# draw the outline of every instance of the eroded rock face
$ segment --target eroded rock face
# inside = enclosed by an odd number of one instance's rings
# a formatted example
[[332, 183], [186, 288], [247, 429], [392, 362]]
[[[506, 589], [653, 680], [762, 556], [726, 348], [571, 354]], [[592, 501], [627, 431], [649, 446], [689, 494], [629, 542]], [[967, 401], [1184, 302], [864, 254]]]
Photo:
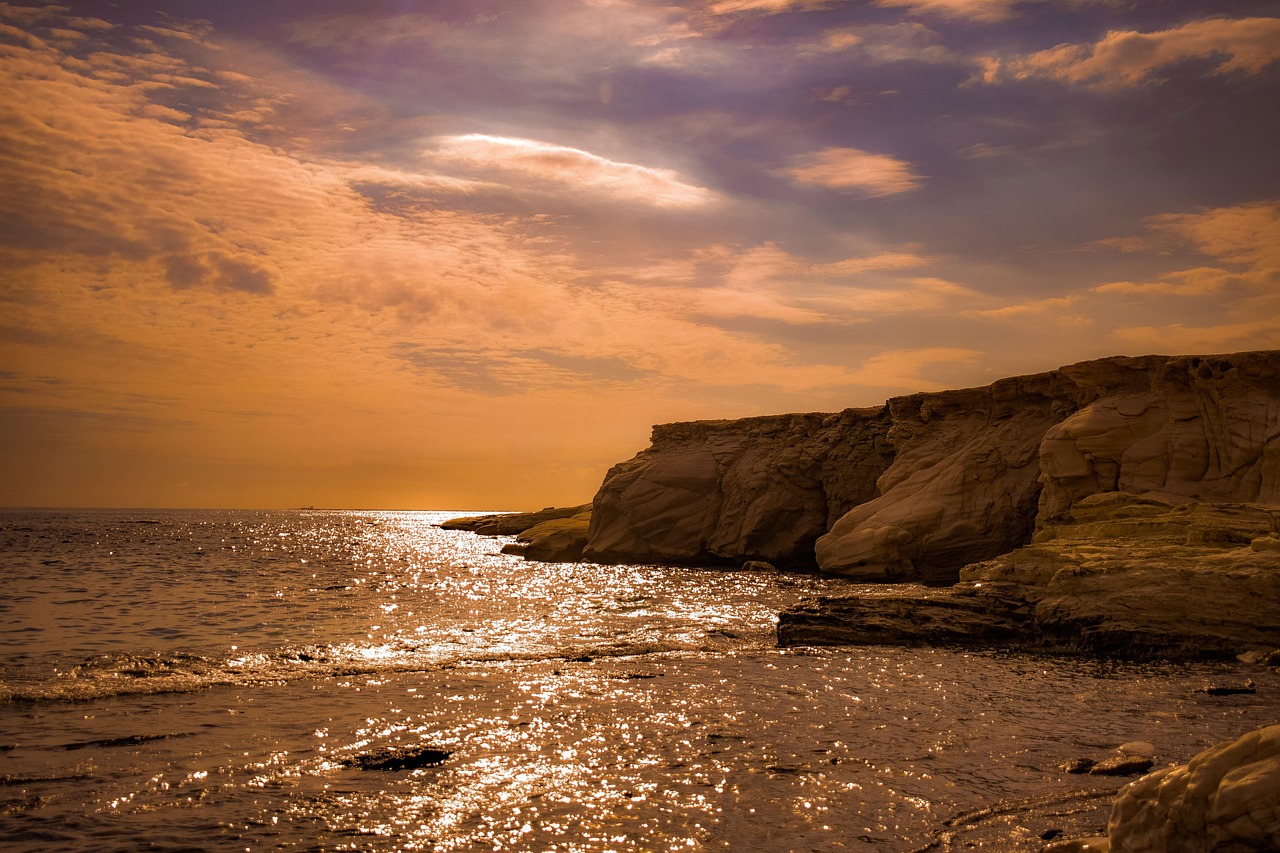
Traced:
[[877, 481], [879, 496], [850, 510], [816, 544], [816, 558], [822, 570], [865, 580], [923, 580], [937, 582], [953, 581], [960, 565], [1001, 554], [1029, 541], [1034, 527], [1040, 488], [1040, 440], [1046, 431], [1071, 411], [1071, 385], [1054, 373], [1002, 381], [986, 388], [909, 396], [890, 400], [891, 426], [888, 437], [896, 453], [893, 463]]
[[1005, 553], [1028, 541], [1035, 524], [1070, 518], [1075, 503], [1097, 493], [1152, 494], [1186, 500], [1278, 503], [1280, 486], [1280, 352], [1263, 352], [1214, 357], [1114, 358], [1068, 366], [1046, 374], [1002, 380], [987, 388], [911, 396], [890, 401], [895, 459], [878, 482], [880, 496], [843, 516], [817, 544], [817, 559], [822, 570], [869, 580], [951, 580], [959, 566]]
[[890, 462], [891, 452], [885, 441], [887, 416], [884, 410], [849, 410], [836, 414], [796, 414], [728, 421], [683, 423], [654, 427], [652, 447], [610, 470], [594, 500], [586, 558], [602, 562], [717, 562], [739, 564], [746, 560], [760, 560], [787, 567], [813, 566], [813, 542], [828, 529], [834, 519], [875, 495], [875, 481]]
[[1280, 851], [1280, 726], [1271, 726], [1247, 734], [1237, 740], [1207, 749], [1185, 764], [1152, 773], [1125, 788], [1115, 802], [1108, 825], [1112, 853], [1207, 853], [1211, 851]]
[[718, 562], [729, 564], [759, 558], [788, 568], [816, 564], [824, 571], [866, 580], [954, 582], [962, 566], [1002, 555], [1029, 543], [1037, 528], [1072, 522], [1076, 506], [1096, 494], [1150, 495], [1159, 500], [1280, 504], [1280, 351], [1210, 357], [1117, 357], [1068, 366], [1048, 373], [1006, 379], [982, 388], [892, 398], [883, 408], [655, 426], [652, 447], [610, 470], [597, 494], [584, 557], [597, 561]]
[[1280, 643], [1280, 552], [1257, 545], [1277, 540], [1270, 532], [1280, 521], [1280, 508], [1271, 505], [1183, 502], [1111, 492], [1083, 498], [1072, 508], [1073, 520], [1041, 527], [1033, 544], [963, 568], [960, 583], [945, 589], [897, 586], [875, 595], [817, 600], [782, 612], [777, 631], [782, 645], [848, 644], [955, 645], [1095, 653], [1128, 658], [1231, 658], [1248, 651], [1265, 653]]
[[[1133, 376], [1113, 370], [1113, 387], [1097, 386], [1098, 398], [1047, 431], [1041, 445], [1040, 464], [1045, 476], [1039, 514], [1045, 522], [1068, 514], [1076, 500], [1101, 492], [1154, 493], [1192, 500], [1280, 503], [1280, 358], [1273, 352], [1205, 358], [1127, 359], [1115, 364]], [[1062, 369], [1084, 389], [1090, 390], [1090, 363]]]

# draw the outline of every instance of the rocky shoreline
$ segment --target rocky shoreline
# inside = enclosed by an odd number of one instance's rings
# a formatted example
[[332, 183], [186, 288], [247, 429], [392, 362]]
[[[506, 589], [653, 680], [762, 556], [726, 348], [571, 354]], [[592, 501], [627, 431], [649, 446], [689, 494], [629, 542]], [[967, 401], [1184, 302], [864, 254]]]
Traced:
[[[611, 468], [591, 504], [532, 513], [454, 520], [449, 527], [517, 537], [502, 550], [538, 560], [694, 564], [815, 570], [882, 585], [873, 592], [807, 601], [778, 614], [778, 643], [783, 646], [874, 644], [979, 647], [1153, 659], [1239, 659], [1262, 666], [1280, 666], [1280, 350], [1217, 356], [1111, 358], [977, 388], [892, 398], [881, 408], [655, 426], [650, 448]], [[1205, 751], [1186, 765], [1157, 770], [1123, 789], [1114, 802], [1107, 836], [1051, 842], [1046, 850], [1065, 852], [1280, 850], [1280, 726], [1271, 726]], [[1148, 757], [1123, 755], [1101, 765], [1139, 774], [1152, 766]], [[1253, 685], [1207, 688], [1248, 693]]]
[[592, 502], [582, 506], [453, 521], [450, 527], [517, 537], [503, 550], [537, 560], [720, 565], [764, 564], [886, 583], [883, 593], [809, 601], [779, 615], [779, 642], [784, 645], [880, 644], [992, 646], [1137, 657], [1173, 658], [1262, 656], [1280, 647], [1280, 350], [1213, 356], [1113, 357], [995, 382], [987, 387], [895, 397], [879, 408], [657, 425], [649, 448], [610, 469]]

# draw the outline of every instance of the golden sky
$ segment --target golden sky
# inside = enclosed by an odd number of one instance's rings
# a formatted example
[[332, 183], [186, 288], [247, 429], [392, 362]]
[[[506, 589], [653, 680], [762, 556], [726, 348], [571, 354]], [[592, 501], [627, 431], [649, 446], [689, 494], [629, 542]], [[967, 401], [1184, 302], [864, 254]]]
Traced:
[[187, 3], [0, 3], [0, 505], [521, 509], [589, 501], [608, 467], [646, 446], [651, 423], [876, 405], [892, 394], [964, 386], [1112, 354], [1223, 352], [1280, 347], [1280, 25], [1273, 3], [1128, 3], [1109, 0], [728, 0], [676, 3], [635, 0], [567, 0], [343, 3], [330, 0]]

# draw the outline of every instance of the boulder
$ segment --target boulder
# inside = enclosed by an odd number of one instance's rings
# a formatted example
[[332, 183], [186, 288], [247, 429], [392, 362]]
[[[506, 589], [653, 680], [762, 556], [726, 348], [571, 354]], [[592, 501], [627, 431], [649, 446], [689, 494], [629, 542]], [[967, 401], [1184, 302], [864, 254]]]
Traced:
[[544, 521], [519, 533], [516, 538], [520, 549], [518, 553], [529, 560], [545, 562], [575, 562], [580, 560], [586, 543], [592, 511], [590, 504], [572, 517]]
[[1035, 543], [962, 569], [960, 583], [948, 588], [900, 586], [854, 598], [829, 597], [804, 603], [779, 614], [778, 637], [781, 645], [882, 644], [992, 646], [1093, 653], [1130, 658], [1232, 658], [1251, 650], [1261, 659], [1280, 643], [1280, 554], [1253, 550], [1248, 544], [1259, 530], [1269, 529], [1280, 509], [1262, 505], [1181, 503], [1114, 493], [1082, 499], [1073, 508], [1074, 523], [1061, 522], [1040, 532]]
[[814, 566], [813, 544], [841, 514], [875, 496], [876, 478], [887, 468], [892, 452], [885, 441], [887, 414], [884, 409], [850, 409], [837, 414], [792, 414], [739, 420], [680, 423], [654, 427], [651, 447], [611, 469], [593, 501], [593, 511], [585, 557], [600, 562], [708, 563], [738, 566], [749, 560], [765, 561], [786, 568]]
[[1196, 853], [1280, 850], [1280, 726], [1270, 726], [1203, 751], [1186, 764], [1154, 772], [1124, 788], [1113, 806], [1108, 828], [1112, 853]]

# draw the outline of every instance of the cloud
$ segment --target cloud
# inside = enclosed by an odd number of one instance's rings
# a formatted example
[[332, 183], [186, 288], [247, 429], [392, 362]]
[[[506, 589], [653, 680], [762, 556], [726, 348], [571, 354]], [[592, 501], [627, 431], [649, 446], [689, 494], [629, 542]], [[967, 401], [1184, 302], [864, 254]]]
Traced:
[[883, 352], [866, 360], [853, 374], [854, 382], [867, 386], [915, 391], [937, 391], [949, 387], [945, 381], [941, 382], [928, 378], [928, 368], [937, 365], [952, 369], [957, 365], [975, 365], [982, 353], [975, 349], [948, 347], [930, 347], [917, 349], [902, 349]]
[[1165, 214], [1147, 218], [1147, 235], [1099, 241], [1099, 245], [1108, 246], [1127, 252], [1156, 249], [1167, 251], [1183, 245], [1236, 269], [1200, 266], [1167, 272], [1156, 280], [1143, 282], [1117, 281], [1095, 286], [1092, 291], [1103, 294], [1139, 294], [1193, 297], [1223, 293], [1230, 288], [1262, 291], [1280, 284], [1280, 202], [1266, 201], [1189, 213]]
[[1154, 77], [1161, 69], [1180, 63], [1196, 60], [1208, 63], [1211, 73], [1220, 75], [1230, 73], [1259, 74], [1280, 59], [1280, 18], [1245, 18], [1241, 19], [1213, 19], [1188, 23], [1178, 27], [1147, 33], [1132, 31], [1110, 31], [1099, 41], [1089, 44], [1065, 44], [1024, 56], [1003, 60], [992, 57], [985, 60], [981, 79], [987, 83], [1043, 78], [1102, 89], [1114, 89], [1136, 86]]
[[923, 178], [916, 174], [911, 164], [888, 155], [871, 153], [860, 149], [841, 147], [831, 147], [797, 158], [792, 166], [775, 172], [799, 184], [820, 187], [867, 197], [884, 197], [908, 192], [922, 185]]
[[1269, 200], [1247, 204], [1216, 208], [1196, 213], [1167, 214], [1150, 218], [1147, 225], [1154, 230], [1166, 232], [1188, 242], [1200, 252], [1226, 262], [1280, 270], [1280, 201]]
[[939, 278], [900, 274], [935, 264], [937, 260], [911, 252], [888, 252], [818, 264], [793, 255], [770, 242], [722, 259], [723, 269], [714, 286], [693, 289], [682, 296], [699, 315], [714, 318], [747, 318], [796, 325], [844, 325], [865, 323], [874, 318], [917, 313], [923, 316], [949, 310], [981, 298], [970, 288]]
[[1216, 353], [1236, 351], [1242, 349], [1280, 349], [1280, 324], [1275, 316], [1264, 320], [1196, 327], [1178, 323], [1161, 326], [1140, 326], [1118, 329], [1113, 334], [1114, 339], [1135, 350], [1168, 353]]
[[920, 62], [935, 64], [961, 61], [960, 57], [945, 46], [939, 33], [920, 23], [903, 23], [836, 28], [826, 31], [818, 42], [805, 46], [803, 52], [822, 54], [849, 53], [873, 63]]
[[916, 13], [934, 14], [942, 17], [968, 19], [983, 22], [996, 22], [1004, 20], [1012, 16], [1014, 8], [1025, 0], [875, 0], [876, 5], [884, 7], [904, 7]]
[[754, 13], [775, 14], [793, 11], [813, 11], [831, 8], [840, 5], [841, 0], [721, 0], [710, 5], [710, 12], [719, 15], [730, 15], [746, 13]]
[[[1167, 270], [1147, 279], [1109, 281], [1066, 295], [965, 312], [966, 317], [1004, 322], [1007, 328], [1033, 329], [1044, 335], [1049, 329], [1094, 328], [1111, 350], [1184, 353], [1270, 348], [1280, 345], [1280, 202], [1266, 201], [1187, 212], [1147, 217], [1145, 234], [1094, 242], [1092, 248], [1107, 248], [1130, 253], [1148, 253], [1167, 264], [1170, 257], [1190, 251], [1214, 259], [1215, 265], [1191, 265]], [[1187, 323], [1185, 300], [1192, 300], [1198, 323]]]
[[684, 182], [674, 170], [615, 161], [575, 148], [524, 139], [474, 134], [436, 138], [426, 154], [427, 159], [445, 167], [460, 167], [478, 172], [495, 180], [501, 178], [518, 184], [548, 187], [577, 194], [584, 191], [664, 207], [694, 207], [707, 204], [716, 197], [710, 190]]

